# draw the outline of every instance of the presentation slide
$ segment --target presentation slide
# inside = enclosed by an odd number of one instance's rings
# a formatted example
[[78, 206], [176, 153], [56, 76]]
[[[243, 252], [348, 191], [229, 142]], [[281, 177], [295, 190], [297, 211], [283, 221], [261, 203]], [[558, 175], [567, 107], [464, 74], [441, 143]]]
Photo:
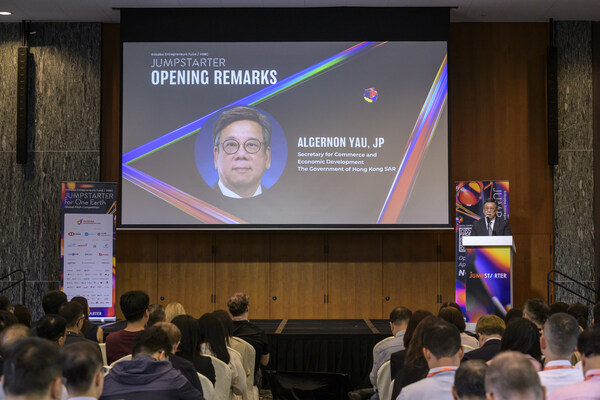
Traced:
[[394, 42], [286, 42], [214, 43], [124, 42], [122, 72], [121, 227], [198, 227], [249, 224], [268, 227], [303, 226], [334, 226], [436, 227], [449, 225], [448, 96], [447, 41], [398, 41]]

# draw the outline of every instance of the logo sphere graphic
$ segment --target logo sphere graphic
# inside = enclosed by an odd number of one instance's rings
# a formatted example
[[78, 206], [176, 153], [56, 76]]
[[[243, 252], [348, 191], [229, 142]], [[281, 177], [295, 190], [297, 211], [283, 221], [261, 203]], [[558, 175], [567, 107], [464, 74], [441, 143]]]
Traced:
[[364, 100], [368, 102], [369, 103], [373, 103], [377, 101], [378, 97], [378, 91], [373, 88], [369, 88], [364, 90], [363, 95]]

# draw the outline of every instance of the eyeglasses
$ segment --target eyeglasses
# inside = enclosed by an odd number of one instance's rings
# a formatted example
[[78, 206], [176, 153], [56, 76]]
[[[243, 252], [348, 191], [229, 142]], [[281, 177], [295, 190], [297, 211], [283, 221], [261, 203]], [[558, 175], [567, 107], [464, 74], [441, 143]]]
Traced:
[[488, 211], [488, 210], [492, 211], [496, 210], [496, 207], [492, 206], [488, 207], [484, 207], [484, 211]]
[[[240, 143], [235, 139], [228, 139], [223, 142], [217, 143], [222, 146], [224, 153], [231, 155], [237, 153], [240, 147]], [[254, 154], [260, 151], [263, 142], [261, 142], [257, 139], [249, 139], [242, 144], [246, 152], [250, 154]]]

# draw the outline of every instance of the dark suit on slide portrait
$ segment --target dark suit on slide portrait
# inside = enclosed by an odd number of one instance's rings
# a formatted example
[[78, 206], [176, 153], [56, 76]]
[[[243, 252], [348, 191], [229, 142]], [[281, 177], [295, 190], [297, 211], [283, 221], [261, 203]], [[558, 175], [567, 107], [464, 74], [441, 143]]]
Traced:
[[[493, 228], [493, 232], [492, 236], [510, 236], [512, 235], [510, 226], [508, 221], [503, 219], [495, 218]], [[486, 219], [485, 217], [478, 220], [473, 223], [471, 232], [470, 236], [489, 236], [487, 226]]]

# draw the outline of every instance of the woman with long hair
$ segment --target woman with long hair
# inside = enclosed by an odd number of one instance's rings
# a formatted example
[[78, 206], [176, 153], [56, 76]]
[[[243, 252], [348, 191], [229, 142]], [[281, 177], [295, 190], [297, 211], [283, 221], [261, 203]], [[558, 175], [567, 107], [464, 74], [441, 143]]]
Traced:
[[177, 302], [170, 302], [164, 309], [166, 322], [172, 322], [173, 318], [174, 318], [179, 315], [183, 315], [187, 314], [182, 304]]
[[194, 366], [197, 372], [207, 377], [215, 385], [215, 371], [210, 358], [200, 354], [201, 344], [199, 339], [200, 333], [200, 328], [196, 319], [189, 315], [179, 315], [172, 320], [172, 323], [178, 327], [181, 333], [181, 339], [176, 356], [177, 355], [191, 362]]
[[537, 371], [542, 371], [540, 341], [540, 332], [537, 326], [529, 320], [521, 317], [517, 317], [510, 320], [502, 337], [501, 342], [500, 352], [509, 350], [518, 351], [524, 354], [533, 364]]

